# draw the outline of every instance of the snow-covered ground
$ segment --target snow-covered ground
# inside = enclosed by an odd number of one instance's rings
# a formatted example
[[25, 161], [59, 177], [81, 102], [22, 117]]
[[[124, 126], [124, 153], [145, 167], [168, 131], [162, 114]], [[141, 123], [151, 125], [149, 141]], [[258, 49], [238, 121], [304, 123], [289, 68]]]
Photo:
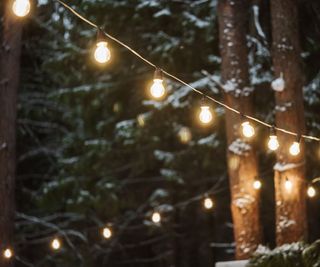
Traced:
[[220, 262], [216, 263], [216, 267], [245, 267], [248, 262], [247, 260], [244, 260], [240, 261], [236, 261]]

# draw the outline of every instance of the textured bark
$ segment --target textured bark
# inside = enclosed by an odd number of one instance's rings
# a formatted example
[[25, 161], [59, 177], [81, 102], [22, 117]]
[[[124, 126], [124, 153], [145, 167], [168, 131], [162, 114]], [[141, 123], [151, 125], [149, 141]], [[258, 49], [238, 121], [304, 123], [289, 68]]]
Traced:
[[[0, 201], [1, 205], [0, 212], [0, 241], [1, 251], [8, 247], [12, 247], [12, 238], [14, 223], [14, 215], [15, 211], [14, 204], [14, 190], [15, 180], [16, 158], [15, 152], [16, 148], [16, 117], [17, 109], [16, 105], [18, 81], [19, 75], [21, 36], [21, 28], [19, 20], [12, 14], [11, 7], [12, 1], [6, 0], [2, 23], [2, 30], [0, 52], [0, 140]], [[12, 266], [12, 260], [3, 259], [1, 252], [0, 263], [0, 267], [8, 266]]]
[[[305, 128], [303, 100], [302, 88], [303, 82], [300, 52], [298, 25], [298, 0], [271, 0], [272, 31], [273, 45], [273, 61], [275, 76], [280, 77], [282, 73], [285, 83], [285, 87], [284, 91], [275, 93], [277, 107], [283, 107], [276, 109], [276, 125], [285, 129], [302, 134]], [[289, 155], [289, 148], [296, 137], [285, 134], [278, 133], [279, 141], [281, 145], [277, 153], [277, 159], [278, 163], [285, 164], [294, 163], [297, 167], [279, 171], [275, 167], [276, 215], [276, 224], [277, 244], [279, 245], [305, 239], [306, 232], [306, 188], [304, 170], [305, 155], [303, 141], [301, 144], [301, 153], [296, 157]], [[285, 179], [289, 179], [293, 184], [293, 189], [290, 193], [284, 188]]]
[[[250, 142], [242, 137], [240, 131], [241, 117], [237, 114], [226, 110], [226, 126], [228, 147], [227, 156], [231, 195], [231, 205], [234, 228], [234, 236], [236, 244], [236, 259], [247, 259], [261, 242], [262, 234], [260, 223], [259, 208], [259, 191], [255, 190], [252, 185], [255, 179], [258, 175], [258, 167], [256, 154], [254, 148]], [[248, 1], [234, 0], [220, 0], [218, 8], [220, 47], [222, 59], [221, 74], [222, 83], [228, 88], [235, 88], [232, 91], [224, 90], [224, 100], [226, 104], [241, 111], [243, 114], [252, 114], [253, 110], [252, 103], [252, 90], [248, 87], [249, 83], [248, 64], [248, 53], [246, 37], [248, 25], [249, 10]], [[238, 151], [231, 149], [233, 147], [239, 147]]]

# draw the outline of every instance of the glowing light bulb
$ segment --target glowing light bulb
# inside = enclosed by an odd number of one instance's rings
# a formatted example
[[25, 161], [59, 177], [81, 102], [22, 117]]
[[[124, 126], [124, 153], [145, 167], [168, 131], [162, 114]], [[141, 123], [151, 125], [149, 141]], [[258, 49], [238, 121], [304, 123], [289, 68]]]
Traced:
[[163, 80], [159, 79], [154, 79], [153, 82], [153, 84], [150, 89], [151, 96], [157, 99], [162, 98], [165, 94], [165, 89], [163, 84]]
[[178, 134], [179, 140], [180, 138], [181, 143], [185, 144], [189, 143], [192, 138], [192, 134], [189, 128], [187, 127], [183, 127], [179, 130]]
[[154, 212], [152, 215], [152, 221], [155, 223], [160, 223], [161, 221], [161, 216], [159, 212]]
[[315, 188], [313, 186], [309, 186], [307, 191], [308, 197], [312, 198], [316, 196], [316, 192], [317, 193]]
[[104, 238], [106, 239], [110, 239], [112, 235], [112, 232], [110, 228], [108, 227], [106, 227], [104, 228], [102, 233]]
[[242, 132], [245, 137], [249, 138], [253, 137], [255, 133], [255, 129], [254, 128], [250, 123], [249, 121], [246, 121], [241, 124], [242, 128]]
[[4, 250], [3, 255], [6, 259], [10, 259], [13, 255], [13, 253], [11, 249], [9, 248], [8, 248]]
[[253, 183], [253, 187], [256, 191], [257, 190], [261, 189], [262, 185], [261, 181], [259, 180], [255, 180]]
[[289, 151], [292, 156], [297, 156], [300, 152], [300, 143], [296, 141], [290, 146], [290, 147]]
[[268, 148], [273, 151], [275, 151], [279, 148], [279, 144], [278, 139], [276, 135], [270, 135], [269, 138], [268, 144]]
[[211, 198], [207, 197], [206, 197], [203, 202], [203, 204], [206, 210], [207, 208], [208, 210], [213, 208], [214, 204]]
[[28, 0], [16, 0], [13, 2], [12, 9], [15, 15], [19, 17], [23, 17], [27, 15], [30, 11], [31, 7], [30, 1]]
[[52, 249], [57, 250], [59, 250], [61, 247], [61, 243], [59, 239], [56, 238], [52, 240], [51, 245]]
[[145, 115], [143, 114], [139, 114], [137, 117], [137, 121], [139, 126], [142, 127], [144, 127], [146, 122], [145, 117]]
[[293, 185], [291, 181], [287, 179], [286, 178], [285, 184], [285, 188], [289, 193], [292, 189]]
[[104, 64], [109, 61], [111, 57], [111, 53], [107, 45], [107, 42], [105, 41], [99, 41], [97, 44], [97, 46], [94, 53], [94, 57], [97, 62], [101, 64]]
[[212, 121], [213, 117], [212, 113], [209, 106], [200, 106], [201, 110], [199, 114], [199, 118], [200, 122], [204, 124], [208, 124]]

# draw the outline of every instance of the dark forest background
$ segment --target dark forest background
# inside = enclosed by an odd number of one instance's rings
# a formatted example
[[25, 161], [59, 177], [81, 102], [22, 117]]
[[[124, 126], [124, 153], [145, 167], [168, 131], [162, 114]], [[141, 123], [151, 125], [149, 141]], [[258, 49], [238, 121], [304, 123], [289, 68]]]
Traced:
[[[42, 1], [33, 10], [33, 15], [24, 21], [22, 57], [18, 107], [18, 172], [16, 188], [17, 213], [15, 243], [19, 266], [163, 266], [192, 267], [212, 266], [215, 260], [233, 259], [233, 238], [225, 154], [226, 149], [224, 111], [216, 106], [215, 123], [209, 127], [200, 127], [195, 117], [201, 98], [187, 88], [170, 80], [166, 80], [169, 95], [164, 102], [149, 101], [147, 90], [155, 71], [110, 40], [112, 60], [106, 67], [98, 67], [92, 58], [96, 32], [53, 1]], [[180, 1], [135, 0], [103, 1], [71, 1], [75, 8], [87, 17], [158, 65], [214, 97], [221, 98], [221, 93], [217, 82], [220, 78], [220, 60], [218, 43], [217, 4], [216, 0]], [[255, 104], [257, 116], [271, 122], [274, 116], [274, 97], [269, 83], [274, 79], [270, 56], [271, 38], [268, 0], [253, 6], [249, 15], [250, 32], [248, 38], [251, 83], [255, 90]], [[300, 1], [300, 29], [305, 78], [304, 95], [308, 133], [320, 135], [320, 4], [318, 0]], [[265, 244], [274, 247], [274, 212], [273, 173], [274, 155], [266, 152], [265, 143], [269, 132], [260, 129], [256, 140], [260, 162], [260, 178], [263, 182], [261, 207]], [[309, 200], [309, 241], [320, 238], [319, 199]], [[320, 148], [313, 143], [307, 143], [307, 175], [310, 180], [319, 176]], [[201, 200], [209, 191], [215, 203], [214, 211], [204, 211]], [[63, 250], [52, 253], [48, 242], [56, 235], [63, 241]], [[103, 240], [100, 230], [109, 223], [113, 230], [113, 239]], [[156, 227], [149, 218], [154, 210], [159, 210], [163, 218], [161, 225]], [[179, 134], [186, 127], [192, 132], [192, 141], [182, 143]], [[265, 39], [257, 29], [256, 7], [259, 11], [259, 19]]]

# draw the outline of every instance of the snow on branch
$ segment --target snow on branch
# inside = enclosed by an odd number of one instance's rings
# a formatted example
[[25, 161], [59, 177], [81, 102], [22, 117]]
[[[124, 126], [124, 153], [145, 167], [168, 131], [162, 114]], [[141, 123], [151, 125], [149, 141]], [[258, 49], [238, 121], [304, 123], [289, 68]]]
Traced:
[[302, 166], [306, 163], [305, 162], [295, 163], [283, 163], [277, 162], [274, 166], [274, 168], [273, 166], [274, 171], [282, 172], [297, 168]]
[[257, 31], [260, 36], [264, 39], [266, 39], [266, 37], [263, 31], [259, 21], [259, 6], [255, 5], [253, 5], [253, 9], [254, 17], [254, 23]]
[[233, 153], [237, 155], [244, 155], [248, 154], [248, 152], [253, 148], [250, 145], [239, 138], [235, 140], [234, 140], [229, 146], [228, 150]]

